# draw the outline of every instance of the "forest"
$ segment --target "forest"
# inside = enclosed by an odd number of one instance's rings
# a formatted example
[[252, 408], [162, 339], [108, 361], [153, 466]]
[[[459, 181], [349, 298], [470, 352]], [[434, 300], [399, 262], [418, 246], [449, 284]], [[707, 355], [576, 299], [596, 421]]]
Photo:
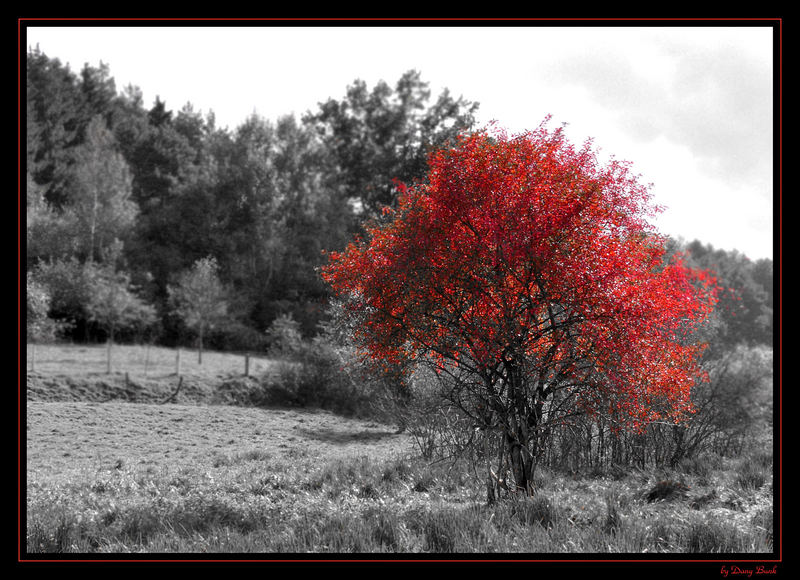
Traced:
[[[290, 114], [274, 121], [252, 115], [234, 129], [216, 127], [213, 111], [201, 114], [188, 102], [176, 111], [159, 98], [148, 109], [137, 86], [118, 90], [108, 65], [89, 66], [77, 72], [34, 48], [26, 56], [26, 263], [29, 324], [39, 339], [57, 336], [79, 342], [104, 341], [112, 332], [116, 341], [147, 341], [165, 345], [195, 344], [202, 334], [207, 348], [262, 351], [270, 346], [268, 329], [277, 320], [294, 322], [303, 336], [311, 339], [325, 320], [329, 291], [317, 272], [328, 252], [341, 250], [365, 225], [381, 219], [381, 208], [397, 204], [396, 180], [410, 184], [426, 176], [428, 153], [474, 126], [478, 104], [444, 91], [435, 97], [418, 71], [408, 71], [392, 86], [382, 81], [372, 88], [356, 78], [339, 100], [331, 98], [298, 119]], [[688, 251], [693, 265], [714, 270], [724, 291], [718, 304], [719, 344], [772, 344], [773, 270], [772, 260], [752, 261], [738, 251], [715, 248], [700, 241], [673, 240], [674, 249]], [[181, 315], [176, 293], [180, 280], [202, 263], [212, 267], [222, 308], [200, 326]], [[117, 300], [113, 325], [107, 324], [109, 295]]]
[[76, 72], [34, 49], [27, 58], [26, 254], [29, 292], [37, 287], [49, 291], [51, 330], [76, 341], [104, 340], [108, 331], [90, 309], [94, 279], [109, 279], [136, 304], [115, 328], [118, 340], [152, 340], [171, 345], [196, 340], [196, 332], [187, 326], [170, 305], [168, 288], [198, 261], [213, 258], [225, 297], [226, 317], [216, 321], [205, 340], [211, 348], [264, 350], [266, 329], [280, 314], [296, 320], [305, 336], [312, 336], [324, 314], [326, 291], [315, 270], [323, 261], [322, 250], [340, 249], [384, 205], [394, 201], [393, 178], [411, 181], [424, 174], [427, 149], [442, 143], [470, 124], [476, 105], [443, 93], [433, 102], [427, 85], [415, 71], [405, 74], [393, 88], [383, 83], [371, 88], [356, 80], [341, 101], [329, 100], [300, 120], [288, 115], [274, 122], [253, 115], [234, 130], [216, 128], [212, 111], [202, 116], [188, 103], [175, 112], [159, 99], [147, 109], [138, 88], [128, 87], [118, 93], [110, 70], [103, 64]]

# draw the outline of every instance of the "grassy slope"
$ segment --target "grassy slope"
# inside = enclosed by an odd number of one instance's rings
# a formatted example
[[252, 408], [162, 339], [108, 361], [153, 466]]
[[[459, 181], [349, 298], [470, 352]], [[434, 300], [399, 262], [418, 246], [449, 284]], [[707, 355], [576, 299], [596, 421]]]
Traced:
[[[112, 351], [112, 373], [106, 373], [107, 352], [105, 345], [35, 345], [35, 363], [32, 346], [27, 347], [27, 401], [67, 401], [104, 402], [116, 400], [149, 403], [160, 403], [170, 398], [179, 384], [176, 361], [177, 351], [169, 348], [132, 345], [114, 345]], [[274, 368], [276, 361], [263, 357], [250, 357], [249, 377], [245, 377], [245, 359], [243, 355], [212, 352], [204, 352], [202, 364], [198, 364], [197, 352], [182, 349], [180, 353], [180, 367], [183, 380], [180, 389], [171, 402], [184, 403], [229, 403], [246, 396], [247, 387], [255, 384], [259, 375]]]
[[[192, 376], [198, 390], [187, 389], [180, 404], [152, 404], [176, 383], [167, 373], [162, 382], [125, 385], [122, 377], [41, 372], [30, 378], [27, 411], [27, 545], [30, 552], [277, 552], [286, 553], [321, 552], [626, 553], [702, 552], [765, 553], [773, 549], [771, 456], [765, 452], [737, 460], [688, 462], [677, 471], [632, 471], [615, 477], [569, 478], [543, 470], [539, 474], [540, 492], [536, 499], [485, 505], [480, 482], [466, 465], [428, 465], [412, 456], [412, 440], [384, 425], [306, 410], [252, 408], [206, 404], [227, 373], [220, 370]], [[681, 480], [690, 491], [651, 504], [645, 495], [661, 479]], [[102, 396], [103, 404], [91, 396], [103, 384], [107, 390]], [[137, 401], [151, 401], [136, 405], [125, 401], [126, 387]]]
[[[107, 362], [107, 350], [105, 345], [91, 345], [42, 344], [26, 346], [26, 362], [28, 372], [35, 363], [35, 372], [47, 374], [57, 374], [73, 376], [85, 376], [95, 374], [105, 374]], [[166, 379], [175, 375], [178, 350], [156, 346], [115, 344], [111, 350], [112, 372], [117, 373], [127, 373], [139, 379]], [[244, 355], [207, 351], [203, 351], [202, 364], [198, 364], [198, 354], [196, 350], [180, 349], [180, 361], [182, 374], [199, 378], [244, 373], [245, 363]], [[265, 356], [252, 356], [250, 370], [255, 375], [269, 369], [273, 361]]]

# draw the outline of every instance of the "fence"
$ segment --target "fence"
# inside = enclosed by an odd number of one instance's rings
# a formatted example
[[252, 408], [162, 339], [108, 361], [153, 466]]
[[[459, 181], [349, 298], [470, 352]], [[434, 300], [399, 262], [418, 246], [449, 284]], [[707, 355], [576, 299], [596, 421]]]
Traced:
[[201, 364], [196, 350], [143, 345], [114, 344], [110, 346], [102, 344], [26, 344], [26, 371], [46, 374], [76, 375], [106, 373], [123, 373], [146, 378], [157, 378], [169, 376], [198, 375], [216, 376], [227, 375], [257, 376], [270, 369], [275, 362], [263, 355], [251, 353], [225, 353], [213, 351], [203, 351]]

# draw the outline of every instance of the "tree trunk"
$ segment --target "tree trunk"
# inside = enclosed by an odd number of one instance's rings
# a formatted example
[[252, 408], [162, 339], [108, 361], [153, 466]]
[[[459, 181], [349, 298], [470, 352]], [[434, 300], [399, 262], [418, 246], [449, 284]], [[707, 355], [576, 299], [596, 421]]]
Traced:
[[107, 367], [106, 371], [108, 375], [112, 372], [111, 355], [112, 346], [113, 340], [113, 329], [109, 330], [109, 335], [107, 341]]
[[513, 437], [507, 436], [509, 451], [509, 459], [517, 491], [523, 491], [528, 495], [532, 495], [533, 491], [533, 480], [535, 461], [535, 450], [530, 449], [531, 441], [524, 442], [518, 441]]
[[93, 191], [92, 210], [90, 226], [90, 241], [89, 246], [88, 261], [90, 264], [94, 262], [94, 252], [98, 204], [98, 194], [97, 187], [93, 187]]
[[517, 491], [523, 491], [528, 495], [532, 495], [534, 469], [537, 450], [536, 447], [535, 430], [537, 422], [535, 416], [529, 416], [531, 411], [526, 411], [523, 403], [520, 401], [509, 423], [510, 430], [505, 433], [507, 455], [514, 479], [514, 483]]
[[536, 430], [540, 414], [541, 403], [534, 406], [529, 405], [529, 395], [525, 378], [522, 375], [522, 369], [512, 364], [509, 369], [510, 380], [509, 389], [509, 395], [511, 399], [511, 415], [506, 436], [506, 446], [515, 484], [518, 491], [524, 491], [528, 496], [533, 494], [533, 476], [537, 450]]

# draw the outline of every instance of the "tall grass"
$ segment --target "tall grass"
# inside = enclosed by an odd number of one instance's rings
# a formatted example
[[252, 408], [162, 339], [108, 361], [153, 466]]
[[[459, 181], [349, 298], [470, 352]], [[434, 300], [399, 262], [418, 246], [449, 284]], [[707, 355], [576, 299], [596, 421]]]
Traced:
[[772, 548], [771, 508], [751, 516], [745, 526], [692, 509], [681, 499], [647, 502], [635, 479], [570, 480], [553, 476], [534, 498], [509, 497], [488, 505], [476, 495], [465, 494], [466, 467], [426, 463], [417, 459], [400, 457], [381, 460], [355, 457], [299, 470], [265, 455], [245, 453], [228, 457], [226, 461], [194, 471], [135, 473], [126, 467], [57, 488], [35, 485], [29, 494], [26, 545], [30, 553], [103, 552], [233, 552], [299, 554], [317, 552], [344, 554], [365, 553], [527, 553], [713, 553], [770, 552]]

